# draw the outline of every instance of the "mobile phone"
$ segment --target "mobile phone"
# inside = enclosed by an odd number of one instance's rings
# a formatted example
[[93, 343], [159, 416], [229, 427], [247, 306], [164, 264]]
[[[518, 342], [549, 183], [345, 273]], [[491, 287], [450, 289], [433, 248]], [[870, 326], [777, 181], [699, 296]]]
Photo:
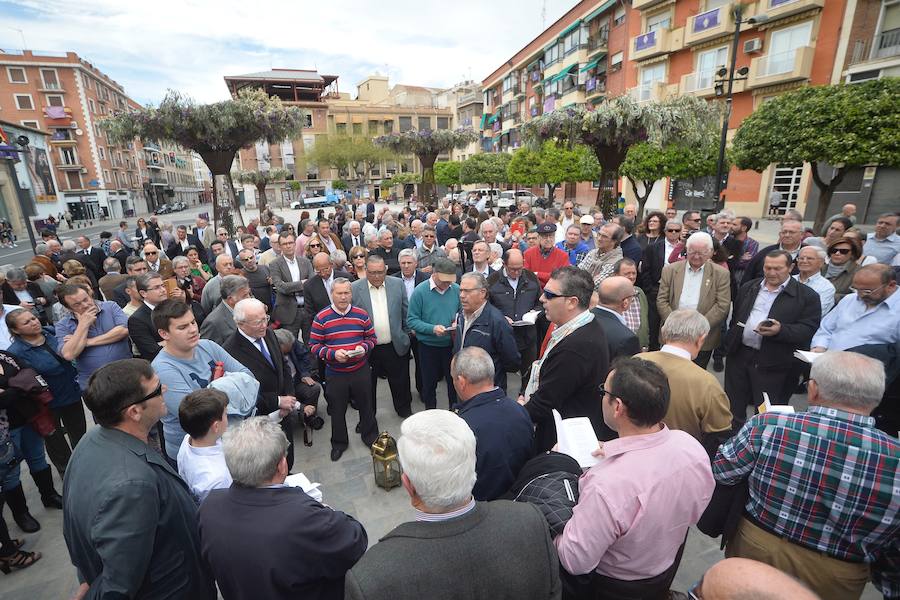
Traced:
[[346, 351], [348, 357], [355, 357], [361, 355], [365, 353], [365, 349], [352, 349], [354, 350], [350, 350]]
[[765, 319], [759, 323], [759, 326], [768, 327], [770, 327], [774, 325], [774, 321], [773, 321], [769, 319]]

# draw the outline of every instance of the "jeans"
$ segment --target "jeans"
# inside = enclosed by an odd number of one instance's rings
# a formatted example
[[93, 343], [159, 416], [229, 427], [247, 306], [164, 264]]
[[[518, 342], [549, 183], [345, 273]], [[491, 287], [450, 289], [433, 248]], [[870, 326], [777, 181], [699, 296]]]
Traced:
[[[28, 464], [29, 470], [33, 473], [49, 468], [46, 458], [43, 439], [29, 424], [10, 430], [10, 435], [19, 455], [23, 457]], [[6, 490], [16, 487], [20, 481], [20, 471], [17, 467], [6, 473], [1, 487]]]

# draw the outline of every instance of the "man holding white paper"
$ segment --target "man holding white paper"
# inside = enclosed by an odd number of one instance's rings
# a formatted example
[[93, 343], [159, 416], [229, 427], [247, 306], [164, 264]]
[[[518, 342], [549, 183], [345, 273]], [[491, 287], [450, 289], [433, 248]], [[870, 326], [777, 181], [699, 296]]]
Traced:
[[570, 597], [600, 597], [601, 589], [612, 597], [647, 598], [664, 596], [678, 567], [688, 528], [696, 523], [709, 502], [715, 485], [708, 456], [699, 442], [685, 432], [669, 429], [662, 421], [669, 406], [669, 388], [665, 373], [655, 364], [636, 358], [623, 358], [616, 361], [603, 386], [602, 407], [604, 422], [620, 436], [601, 445], [602, 457], [597, 465], [589, 469], [579, 482], [580, 495], [572, 516], [555, 542], [559, 555], [564, 592]]

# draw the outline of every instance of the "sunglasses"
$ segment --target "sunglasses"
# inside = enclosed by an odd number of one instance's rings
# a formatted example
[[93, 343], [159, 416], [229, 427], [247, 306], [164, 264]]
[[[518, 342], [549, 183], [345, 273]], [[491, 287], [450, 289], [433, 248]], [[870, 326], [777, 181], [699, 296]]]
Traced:
[[891, 284], [887, 283], [889, 284], [884, 284], [874, 289], [858, 289], [854, 287], [850, 287], [849, 289], [851, 292], [859, 294], [865, 296], [869, 296], [881, 290]]
[[351, 256], [351, 259], [366, 258], [366, 255], [364, 254], [357, 254]]
[[313, 248], [317, 247], [321, 247], [321, 244], [315, 243], [313, 244], [308, 244], [308, 247]]
[[562, 298], [571, 297], [561, 293], [556, 293], [549, 291], [545, 289], [542, 294], [549, 300], [562, 297]]
[[153, 256], [158, 255], [158, 252], [145, 252], [145, 255], [148, 256], [155, 255]]
[[123, 405], [120, 410], [124, 410], [131, 406], [145, 402], [154, 398], [162, 396], [163, 392], [163, 384], [160, 382], [153, 392], [133, 402]]
[[843, 254], [848, 254], [852, 251], [851, 250], [850, 248], [834, 248], [830, 250], [829, 249], [829, 254], [840, 254], [845, 255]]
[[680, 233], [681, 231], [681, 229], [666, 229], [666, 232]]

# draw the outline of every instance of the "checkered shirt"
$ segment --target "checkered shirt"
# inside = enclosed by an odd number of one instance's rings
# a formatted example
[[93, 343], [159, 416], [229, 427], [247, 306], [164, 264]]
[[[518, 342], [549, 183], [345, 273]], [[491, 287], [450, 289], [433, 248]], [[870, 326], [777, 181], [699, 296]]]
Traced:
[[640, 298], [636, 296], [632, 300], [628, 308], [622, 315], [626, 325], [631, 331], [637, 334], [641, 324], [640, 314], [641, 308]]

